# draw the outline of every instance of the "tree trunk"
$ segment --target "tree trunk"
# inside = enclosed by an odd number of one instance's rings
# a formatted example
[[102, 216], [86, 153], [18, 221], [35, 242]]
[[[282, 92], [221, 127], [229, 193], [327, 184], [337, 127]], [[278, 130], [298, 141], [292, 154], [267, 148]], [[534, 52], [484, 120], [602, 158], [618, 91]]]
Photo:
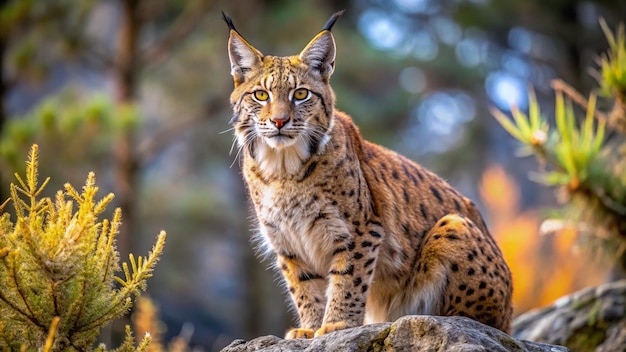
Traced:
[[[4, 66], [6, 47], [6, 38], [0, 35], [0, 136], [2, 133], [5, 125], [7, 121], [7, 114], [4, 101], [5, 101], [5, 96], [7, 93], [6, 79], [4, 73]], [[0, 9], [2, 6], [2, 1], [0, 0]]]
[[[8, 89], [7, 84], [7, 80], [5, 76], [5, 72], [4, 68], [5, 62], [5, 58], [7, 46], [7, 42], [6, 33], [4, 34], [0, 33], [0, 138], [1, 138], [6, 123], [8, 119], [5, 104], [5, 100]], [[4, 203], [5, 197], [3, 194], [4, 186], [0, 187], [0, 204]], [[4, 8], [7, 4], [7, 0], [0, 0], [0, 9]], [[1, 169], [0, 172], [0, 185], [4, 185], [4, 176]]]
[[[115, 83], [115, 101], [118, 106], [133, 104], [137, 94], [137, 78], [138, 72], [137, 61], [137, 48], [139, 31], [141, 26], [138, 14], [138, 0], [123, 0], [122, 3], [120, 28], [117, 40], [117, 48], [113, 72]], [[138, 163], [134, 150], [135, 132], [132, 126], [122, 132], [114, 146], [115, 162], [115, 187], [116, 199], [122, 211], [123, 219], [118, 240], [118, 249], [123, 259], [132, 251], [131, 235], [135, 225], [135, 193]]]

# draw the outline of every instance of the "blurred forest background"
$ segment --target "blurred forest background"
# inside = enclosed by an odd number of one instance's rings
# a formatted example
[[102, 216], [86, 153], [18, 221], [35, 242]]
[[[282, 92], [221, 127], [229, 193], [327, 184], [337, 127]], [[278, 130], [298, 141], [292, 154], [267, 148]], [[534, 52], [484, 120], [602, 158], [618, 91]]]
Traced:
[[[608, 280], [609, 265], [578, 246], [575, 231], [566, 229], [552, 235], [540, 236], [539, 226], [557, 204], [553, 190], [529, 181], [528, 173], [538, 167], [534, 159], [515, 157], [516, 143], [487, 111], [492, 105], [506, 112], [512, 104], [524, 111], [528, 106], [527, 89], [532, 85], [544, 112], [555, 111], [551, 80], [561, 78], [583, 93], [598, 85], [589, 72], [597, 67], [598, 54], [609, 46], [598, 24], [602, 16], [613, 29], [626, 18], [626, 2], [611, 0], [343, 0], [339, 1], [233, 0], [0, 0], [0, 200], [7, 199], [9, 186], [33, 143], [40, 144], [40, 174], [52, 177], [49, 193], [66, 182], [82, 184], [89, 170], [95, 171], [102, 193], [115, 192], [115, 204], [123, 209], [124, 225], [118, 244], [122, 253], [146, 252], [161, 228], [169, 234], [162, 260], [147, 290], [159, 312], [165, 341], [182, 333], [190, 338], [190, 344], [205, 350], [218, 350], [233, 339], [269, 334], [281, 335], [294, 321], [270, 262], [260, 263], [249, 241], [252, 224], [238, 162], [231, 148], [229, 96], [232, 86], [226, 46], [228, 33], [219, 11], [227, 11], [244, 37], [265, 54], [286, 55], [297, 54], [319, 30], [333, 11], [348, 9], [334, 29], [338, 49], [333, 80], [338, 108], [351, 114], [366, 138], [398, 151], [432, 169], [479, 204], [514, 273], [516, 313], [542, 306], [566, 293]], [[117, 326], [103, 336], [117, 336]]]

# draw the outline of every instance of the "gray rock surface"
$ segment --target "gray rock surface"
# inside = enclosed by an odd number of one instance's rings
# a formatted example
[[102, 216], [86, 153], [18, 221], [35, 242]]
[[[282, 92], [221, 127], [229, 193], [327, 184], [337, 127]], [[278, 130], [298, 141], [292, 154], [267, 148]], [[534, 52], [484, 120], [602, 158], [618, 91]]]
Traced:
[[568, 346], [572, 351], [621, 352], [626, 351], [626, 280], [622, 280], [582, 290], [557, 300], [554, 304], [548, 307], [531, 311], [518, 317], [513, 324], [513, 337], [520, 339], [524, 339]]
[[307, 351], [311, 352], [334, 351], [448, 351], [454, 352], [467, 351], [477, 352], [522, 351], [534, 352], [545, 351], [554, 352], [569, 351], [563, 347], [517, 340], [500, 331], [467, 318], [459, 317], [413, 316], [406, 316], [392, 323], [373, 324], [335, 332], [313, 339], [284, 340], [275, 336], [263, 336], [250, 341], [236, 340], [222, 350], [222, 352], [273, 351]]

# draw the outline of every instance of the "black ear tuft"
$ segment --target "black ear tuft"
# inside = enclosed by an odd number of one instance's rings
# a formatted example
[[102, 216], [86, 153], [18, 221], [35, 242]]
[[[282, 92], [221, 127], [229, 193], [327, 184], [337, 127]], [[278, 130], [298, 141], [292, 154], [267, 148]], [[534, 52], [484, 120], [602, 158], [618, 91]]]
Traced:
[[229, 28], [228, 52], [231, 65], [231, 72], [236, 86], [244, 82], [249, 71], [253, 68], [258, 66], [261, 62], [263, 57], [262, 53], [249, 44], [238, 32], [235, 27], [231, 18], [227, 14], [222, 11], [222, 15], [225, 22]]
[[237, 31], [234, 25], [231, 17], [223, 11], [220, 13], [222, 13], [223, 19], [229, 28], [230, 30], [234, 30], [236, 33]]
[[335, 23], [339, 18], [345, 11], [346, 10], [341, 10], [339, 11], [334, 13], [328, 20], [324, 26], [322, 30], [326, 30], [331, 31], [332, 28]]

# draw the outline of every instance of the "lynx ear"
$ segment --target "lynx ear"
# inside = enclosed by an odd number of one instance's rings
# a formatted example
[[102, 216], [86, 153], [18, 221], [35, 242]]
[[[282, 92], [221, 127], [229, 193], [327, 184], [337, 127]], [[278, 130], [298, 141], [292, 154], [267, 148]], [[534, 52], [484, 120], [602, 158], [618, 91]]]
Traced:
[[230, 30], [230, 34], [228, 44], [228, 49], [231, 66], [231, 72], [236, 86], [244, 82], [247, 77], [246, 76], [252, 68], [261, 64], [263, 56], [263, 54], [251, 45], [239, 34], [235, 28], [231, 18], [223, 12], [222, 13], [223, 17]]
[[313, 70], [319, 72], [323, 79], [328, 79], [333, 72], [335, 63], [335, 44], [333, 36], [330, 31], [323, 31], [316, 36], [303, 50], [299, 55], [300, 60], [309, 66]]
[[331, 30], [334, 24], [344, 11], [339, 11], [332, 15], [325, 25], [320, 33], [309, 42], [299, 55], [300, 60], [308, 65], [314, 70], [320, 73], [323, 79], [329, 79], [334, 70], [336, 49], [334, 39]]

